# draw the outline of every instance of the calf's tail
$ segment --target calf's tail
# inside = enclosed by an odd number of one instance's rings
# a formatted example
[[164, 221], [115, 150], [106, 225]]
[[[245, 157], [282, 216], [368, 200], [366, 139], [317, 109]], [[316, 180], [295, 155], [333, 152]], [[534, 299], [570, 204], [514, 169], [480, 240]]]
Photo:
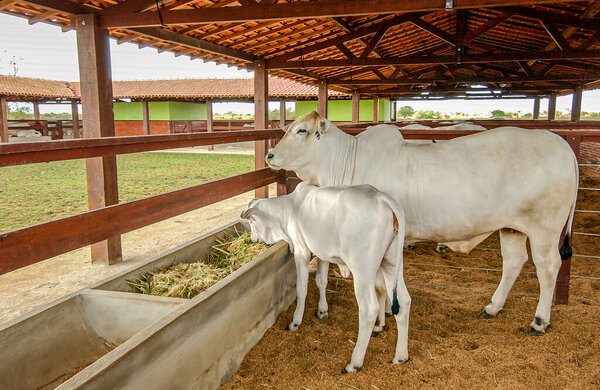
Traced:
[[572, 255], [572, 251], [571, 242], [573, 222], [576, 203], [579, 184], [579, 172], [578, 163], [576, 157], [574, 157], [575, 178], [576, 178], [575, 194], [567, 222], [565, 235], [564, 237], [563, 244], [559, 251], [562, 260], [568, 260]]
[[399, 312], [400, 307], [397, 295], [397, 287], [399, 278], [403, 277], [403, 251], [405, 235], [405, 214], [403, 208], [393, 199], [387, 194], [382, 195], [383, 200], [391, 210], [394, 216], [394, 229], [397, 234], [397, 258], [395, 274], [396, 277], [393, 289], [392, 308], [392, 314], [397, 315]]

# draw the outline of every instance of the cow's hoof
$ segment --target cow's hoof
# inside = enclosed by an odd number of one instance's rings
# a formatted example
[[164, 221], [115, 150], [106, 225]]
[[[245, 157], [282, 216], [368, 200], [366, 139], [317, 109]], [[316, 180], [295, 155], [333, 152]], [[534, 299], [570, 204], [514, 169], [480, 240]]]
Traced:
[[288, 330], [293, 331], [299, 330], [298, 329], [300, 325], [301, 324], [298, 324], [293, 322], [289, 324], [288, 328]]
[[409, 359], [410, 358], [402, 359], [397, 359], [395, 357], [392, 361], [392, 364], [399, 365], [406, 363]]
[[378, 336], [378, 335], [382, 333], [383, 330], [381, 330], [377, 331], [373, 330], [371, 336], [372, 338], [373, 336], [373, 338]]
[[391, 312], [385, 312], [385, 317], [389, 317], [388, 318], [393, 316], [393, 313]]
[[414, 248], [415, 245], [413, 244], [406, 244], [408, 245], [404, 245], [404, 249], [409, 250], [415, 249]]
[[349, 364], [342, 370], [342, 374], [350, 373], [359, 371], [362, 368], [359, 366], [352, 366]]
[[540, 330], [536, 329], [531, 325], [529, 325], [524, 334], [527, 336], [531, 337], [536, 336], [541, 336], [545, 334], [546, 333], [545, 330]]
[[438, 254], [443, 254], [447, 251], [446, 250], [447, 247], [442, 245], [438, 245], [435, 250]]
[[328, 316], [328, 311], [326, 311], [322, 312], [317, 310], [315, 313], [315, 316], [319, 319], [320, 319], [324, 318]]
[[490, 319], [495, 317], [495, 315], [488, 314], [484, 307], [484, 309], [478, 314], [477, 318], [480, 319]]

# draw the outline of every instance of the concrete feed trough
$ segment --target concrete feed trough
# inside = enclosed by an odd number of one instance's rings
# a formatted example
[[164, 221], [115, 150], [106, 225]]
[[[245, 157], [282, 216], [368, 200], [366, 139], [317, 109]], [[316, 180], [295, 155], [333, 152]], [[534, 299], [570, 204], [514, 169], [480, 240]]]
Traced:
[[[149, 296], [135, 293], [125, 281], [140, 277], [144, 273], [176, 263], [196, 261], [209, 253], [211, 243], [225, 234], [248, 229], [247, 225], [237, 222], [199, 238], [153, 259], [133, 270], [126, 271], [0, 326], [0, 389], [83, 389], [130, 388], [161, 389], [215, 389], [228, 380], [237, 370], [246, 353], [260, 340], [264, 333], [275, 321], [279, 313], [287, 308], [295, 298], [295, 267], [285, 242], [276, 244], [230, 275], [192, 299]], [[66, 374], [82, 370], [63, 383]]]

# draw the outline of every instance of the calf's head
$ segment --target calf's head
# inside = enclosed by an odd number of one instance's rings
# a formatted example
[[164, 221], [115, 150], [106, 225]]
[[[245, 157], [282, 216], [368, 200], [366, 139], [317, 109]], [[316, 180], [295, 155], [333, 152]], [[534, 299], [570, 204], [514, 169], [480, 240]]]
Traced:
[[241, 214], [240, 218], [247, 220], [249, 222], [251, 229], [251, 240], [254, 242], [264, 242], [267, 244], [274, 244], [284, 238], [281, 232], [281, 225], [278, 219], [268, 213], [264, 203], [270, 201], [267, 199], [255, 199], [250, 202], [248, 206]]
[[325, 151], [326, 146], [324, 140], [327, 135], [327, 131], [334, 127], [328, 119], [323, 118], [317, 113], [313, 111], [302, 116], [292, 123], [284, 127], [285, 135], [274, 148], [270, 150], [266, 157], [266, 162], [271, 168], [276, 170], [283, 169], [298, 173], [307, 167], [322, 155]]

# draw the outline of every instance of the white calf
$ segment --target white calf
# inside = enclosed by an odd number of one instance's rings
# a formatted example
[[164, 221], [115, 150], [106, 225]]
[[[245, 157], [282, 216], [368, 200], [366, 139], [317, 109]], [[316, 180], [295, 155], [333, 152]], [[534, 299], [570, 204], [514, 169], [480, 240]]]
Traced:
[[395, 315], [398, 331], [398, 339], [393, 363], [400, 364], [408, 360], [408, 321], [411, 300], [403, 280], [402, 253], [405, 232], [404, 211], [393, 199], [369, 185], [349, 187], [316, 187], [301, 182], [292, 194], [269, 199], [253, 200], [240, 217], [249, 220], [253, 242], [259, 240], [271, 244], [281, 240], [287, 241], [294, 255], [297, 273], [297, 306], [288, 329], [297, 330], [302, 321], [307, 291], [308, 267], [312, 252], [321, 260], [316, 282], [322, 293], [318, 311], [326, 313], [327, 309], [324, 294], [327, 279], [326, 268], [327, 263], [345, 264], [353, 274], [355, 293], [359, 309], [359, 333], [350, 363], [345, 368], [345, 372], [353, 372], [361, 368], [368, 343], [379, 312], [379, 304], [375, 286], [379, 269], [385, 280], [387, 296], [393, 302], [392, 311]]

